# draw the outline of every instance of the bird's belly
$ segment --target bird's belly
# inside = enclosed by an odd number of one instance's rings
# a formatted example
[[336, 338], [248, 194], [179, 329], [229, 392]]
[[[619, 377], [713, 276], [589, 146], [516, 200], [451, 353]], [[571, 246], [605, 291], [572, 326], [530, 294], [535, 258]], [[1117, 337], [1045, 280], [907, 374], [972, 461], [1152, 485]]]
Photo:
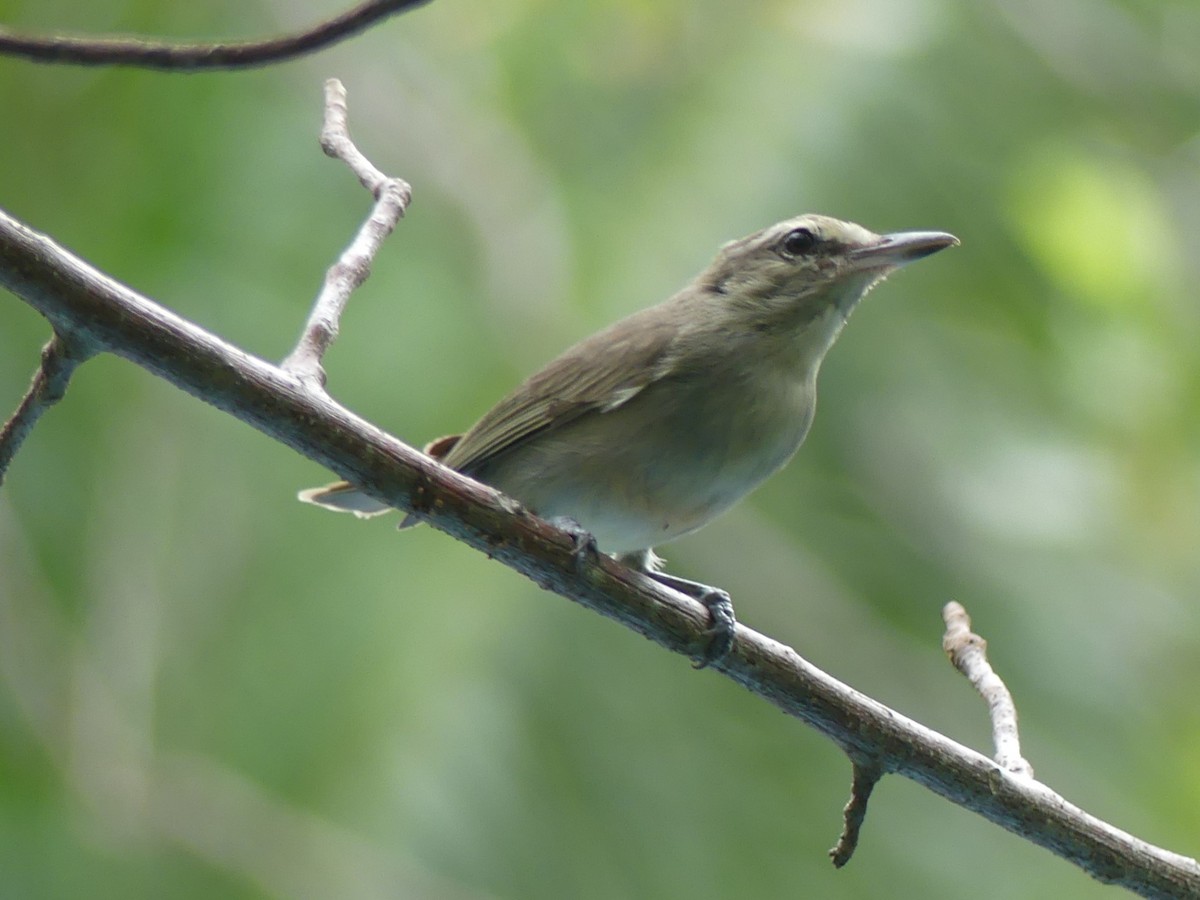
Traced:
[[756, 410], [752, 402], [711, 412], [693, 403], [685, 416], [664, 415], [661, 405], [650, 419], [636, 401], [610, 412], [593, 414], [527, 443], [477, 474], [479, 478], [516, 498], [543, 517], [570, 517], [595, 536], [602, 551], [620, 554], [644, 550], [695, 531], [735, 504], [787, 461], [803, 441], [812, 416], [812, 397], [808, 392], [791, 402]]

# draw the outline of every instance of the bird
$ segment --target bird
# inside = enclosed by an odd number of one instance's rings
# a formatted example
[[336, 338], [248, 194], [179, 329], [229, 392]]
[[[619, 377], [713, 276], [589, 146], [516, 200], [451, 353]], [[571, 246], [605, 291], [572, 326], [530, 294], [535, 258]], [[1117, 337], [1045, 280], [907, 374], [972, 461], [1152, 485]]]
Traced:
[[[959, 243], [954, 235], [936, 230], [878, 234], [854, 223], [808, 213], [775, 224], [723, 245], [709, 266], [669, 299], [628, 316], [573, 345], [521, 383], [462, 434], [439, 438], [425, 451], [450, 468], [497, 489], [572, 534], [579, 552], [594, 548], [705, 604], [710, 616], [709, 636], [697, 662], [699, 668], [721, 661], [735, 643], [736, 621], [727, 591], [666, 573], [654, 548], [694, 532], [724, 512], [786, 464], [805, 440], [815, 415], [817, 376], [824, 358], [862, 298], [889, 274], [909, 263]], [[369, 518], [391, 508], [345, 481], [301, 491], [300, 501]], [[401, 528], [420, 521], [409, 514]]]

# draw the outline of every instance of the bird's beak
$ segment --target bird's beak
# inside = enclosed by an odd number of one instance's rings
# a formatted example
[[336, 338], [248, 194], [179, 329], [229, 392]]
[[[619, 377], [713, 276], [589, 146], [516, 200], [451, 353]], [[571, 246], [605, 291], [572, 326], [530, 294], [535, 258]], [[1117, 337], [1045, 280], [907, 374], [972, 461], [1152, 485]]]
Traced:
[[923, 232], [915, 231], [884, 234], [878, 242], [853, 250], [850, 255], [856, 268], [867, 269], [883, 268], [892, 269], [897, 268], [946, 248], [960, 243], [956, 237], [948, 233], [940, 232]]

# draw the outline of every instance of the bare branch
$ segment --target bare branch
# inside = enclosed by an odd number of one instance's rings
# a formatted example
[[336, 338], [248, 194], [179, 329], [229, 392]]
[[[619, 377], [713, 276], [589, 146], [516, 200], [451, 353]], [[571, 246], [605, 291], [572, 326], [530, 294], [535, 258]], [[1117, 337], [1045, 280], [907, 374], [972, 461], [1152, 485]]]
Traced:
[[352, 293], [369, 276], [371, 263], [387, 236], [391, 234], [411, 201], [411, 188], [404, 180], [385, 176], [358, 150], [349, 135], [345, 89], [338, 79], [328, 79], [325, 85], [325, 118], [320, 141], [325, 153], [346, 163], [376, 199], [375, 207], [353, 241], [326, 274], [323, 286], [296, 347], [282, 364], [283, 369], [314, 386], [324, 387], [325, 374], [321, 364], [324, 354], [337, 336], [340, 317]]
[[[695, 656], [706, 645], [708, 618], [704, 607], [603, 556], [579, 569], [571, 538], [491, 489], [446, 468], [356, 416], [281, 369], [245, 353], [98, 272], [45, 237], [0, 212], [0, 282], [61, 327], [71, 325], [99, 347], [122, 356], [255, 427], [398, 509], [420, 512], [424, 521], [515, 569], [542, 586], [620, 622], [674, 652]], [[1200, 897], [1200, 866], [1192, 859], [1157, 848], [1090, 815], [1031, 778], [1013, 776], [987, 758], [862, 695], [807, 663], [789, 648], [741, 625], [732, 653], [711, 667], [865, 758], [876, 757], [885, 771], [900, 774], [1075, 863], [1101, 881], [1121, 885], [1143, 896], [1161, 898]]]
[[1021, 755], [1016, 709], [1011, 695], [1004, 683], [992, 668], [986, 657], [986, 641], [970, 630], [971, 623], [964, 606], [952, 600], [943, 607], [943, 618], [947, 628], [943, 638], [943, 648], [953, 664], [971, 683], [987, 703], [992, 724], [996, 763], [1015, 775], [1033, 778], [1033, 768]]
[[[702, 605], [604, 556], [591, 556], [581, 565], [573, 539], [494, 490], [444, 467], [333, 402], [318, 384], [320, 356], [336, 331], [336, 321], [355, 282], [352, 275], [323, 291], [313, 315], [323, 319], [282, 368], [249, 355], [100, 273], [47, 238], [0, 212], [0, 283], [45, 315], [59, 334], [69, 334], [92, 352], [107, 351], [124, 357], [330, 469], [393, 508], [418, 513], [424, 521], [522, 573], [541, 586], [626, 625], [671, 651], [696, 658], [708, 643], [709, 614]], [[1150, 845], [1087, 814], [1032, 778], [1022, 777], [836, 681], [782, 645], [739, 624], [734, 649], [710, 667], [828, 736], [846, 751], [854, 763], [854, 784], [834, 862], [843, 864], [852, 854], [871, 790], [883, 773], [898, 773], [1075, 863], [1101, 881], [1121, 885], [1146, 897], [1200, 897], [1200, 866], [1193, 860]], [[327, 141], [372, 191], [395, 193], [391, 225], [368, 222], [345, 256], [354, 258], [356, 246], [366, 259], [359, 267], [360, 282], [370, 258], [407, 203], [406, 184], [383, 177], [353, 149], [344, 126], [345, 106], [339, 84], [327, 85]]]
[[0, 27], [0, 55], [18, 56], [36, 62], [93, 66], [124, 66], [168, 71], [233, 70], [268, 65], [314, 52], [364, 30], [376, 22], [425, 4], [429, 0], [368, 0], [357, 7], [299, 32], [264, 40], [226, 43], [180, 43], [123, 37], [85, 37], [19, 34]]
[[42, 351], [40, 364], [27, 391], [14, 413], [0, 428], [0, 485], [4, 480], [8, 468], [24, 441], [44, 412], [63, 397], [74, 370], [92, 354], [78, 341], [66, 336], [66, 332], [56, 331]]
[[844, 823], [843, 830], [835, 847], [829, 851], [834, 867], [841, 868], [849, 862], [857, 846], [862, 825], [865, 819], [869, 799], [874, 788], [884, 774], [883, 768], [873, 759], [867, 762], [852, 758], [853, 767], [851, 796], [843, 812]]
[[321, 149], [327, 156], [344, 161], [366, 189], [378, 198], [390, 182], [401, 185], [405, 208], [410, 199], [411, 189], [407, 183], [400, 179], [387, 177], [371, 163], [358, 149], [349, 135], [347, 97], [345, 89], [340, 80], [332, 78], [326, 81], [324, 86], [325, 106], [325, 116], [320, 138]]

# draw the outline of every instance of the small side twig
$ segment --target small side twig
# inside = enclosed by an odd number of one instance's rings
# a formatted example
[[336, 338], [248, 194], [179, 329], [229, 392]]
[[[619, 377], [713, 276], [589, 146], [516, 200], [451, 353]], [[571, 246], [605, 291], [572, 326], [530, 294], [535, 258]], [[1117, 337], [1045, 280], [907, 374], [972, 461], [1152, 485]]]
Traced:
[[1004, 683], [992, 668], [986, 657], [986, 640], [970, 630], [971, 623], [965, 608], [952, 600], [943, 607], [943, 618], [947, 628], [943, 638], [943, 648], [953, 664], [971, 683], [987, 703], [992, 724], [995, 753], [994, 760], [1004, 769], [1014, 774], [1033, 777], [1033, 768], [1021, 755], [1016, 709], [1010, 693]]
[[385, 176], [358, 149], [349, 135], [346, 90], [338, 79], [328, 79], [325, 84], [325, 117], [320, 140], [322, 148], [328, 156], [342, 160], [376, 199], [375, 207], [351, 243], [327, 272], [323, 286], [296, 346], [282, 364], [283, 368], [312, 387], [324, 388], [325, 374], [321, 364], [324, 354], [337, 336], [340, 318], [351, 295], [369, 276], [371, 264], [386, 237], [393, 231], [411, 201], [411, 187], [402, 179]]
[[44, 412], [64, 397], [70, 379], [76, 368], [91, 355], [80, 343], [66, 337], [56, 330], [49, 342], [43, 347], [40, 364], [27, 391], [13, 414], [0, 428], [0, 484], [3, 483], [8, 468], [24, 441]]
[[852, 757], [853, 771], [852, 777], [851, 796], [843, 811], [843, 830], [836, 845], [828, 852], [836, 869], [845, 866], [850, 860], [857, 847], [862, 825], [865, 819], [868, 803], [874, 788], [884, 774], [884, 770], [877, 760], [866, 761]]
[[429, 0], [368, 0], [355, 8], [297, 33], [262, 40], [224, 43], [179, 43], [121, 37], [78, 37], [62, 35], [28, 35], [0, 29], [0, 55], [18, 56], [36, 62], [97, 66], [122, 66], [171, 71], [225, 70], [255, 67], [283, 61], [316, 51], [364, 30], [377, 21], [424, 4]]

